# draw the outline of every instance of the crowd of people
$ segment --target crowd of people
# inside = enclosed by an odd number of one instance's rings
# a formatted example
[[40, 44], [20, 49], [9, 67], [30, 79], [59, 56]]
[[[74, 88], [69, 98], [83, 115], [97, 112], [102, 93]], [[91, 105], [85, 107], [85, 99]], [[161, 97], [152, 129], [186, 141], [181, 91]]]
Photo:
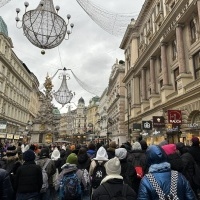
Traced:
[[147, 144], [142, 138], [132, 144], [127, 142], [118, 147], [115, 141], [111, 141], [108, 146], [101, 143], [95, 144], [91, 143], [87, 145], [60, 145], [53, 144], [49, 146], [40, 146], [36, 144], [21, 144], [15, 145], [7, 143], [1, 146], [0, 173], [0, 199], [3, 200], [109, 200], [113, 199], [142, 200], [194, 200], [199, 199], [200, 179], [200, 145], [199, 138], [193, 137], [191, 146], [186, 146], [184, 143], [170, 144], [165, 140], [158, 145], [153, 145], [147, 146]]

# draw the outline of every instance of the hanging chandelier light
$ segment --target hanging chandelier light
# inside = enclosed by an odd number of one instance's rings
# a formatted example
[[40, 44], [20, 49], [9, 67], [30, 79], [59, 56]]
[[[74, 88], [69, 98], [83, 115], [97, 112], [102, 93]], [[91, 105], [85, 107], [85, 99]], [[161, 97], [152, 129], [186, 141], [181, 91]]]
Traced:
[[53, 93], [55, 99], [58, 103], [62, 105], [62, 107], [68, 103], [70, 103], [70, 102], [75, 94], [74, 94], [70, 91], [69, 90], [67, 84], [67, 78], [69, 78], [69, 76], [70, 75], [66, 74], [66, 70], [68, 69], [64, 68], [63, 71], [64, 71], [62, 75], [62, 82], [60, 88], [58, 89], [59, 90]]
[[[72, 27], [73, 29], [74, 25], [72, 22], [70, 25], [70, 30], [68, 29], [69, 21], [71, 17], [71, 15], [67, 14], [67, 24], [64, 19], [57, 14], [60, 9], [59, 5], [54, 8], [53, 1], [54, 0], [42, 0], [39, 4], [35, 10], [31, 10], [27, 11], [27, 8], [29, 5], [28, 1], [24, 3], [25, 7], [25, 12], [21, 21], [18, 15], [20, 11], [19, 7], [16, 9], [17, 15], [15, 19], [17, 28], [24, 28], [23, 29], [24, 34], [31, 43], [36, 46], [42, 49], [51, 49], [59, 45], [63, 40], [64, 39], [68, 40], [69, 36], [72, 32]], [[20, 20], [22, 24], [21, 27], [18, 26], [18, 22], [20, 22]], [[65, 37], [67, 33], [67, 38], [65, 38]]]

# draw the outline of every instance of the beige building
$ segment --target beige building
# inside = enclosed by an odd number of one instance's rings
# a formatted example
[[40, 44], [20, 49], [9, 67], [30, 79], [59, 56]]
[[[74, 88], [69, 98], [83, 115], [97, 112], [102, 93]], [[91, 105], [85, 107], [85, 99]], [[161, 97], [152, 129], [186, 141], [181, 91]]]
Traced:
[[[183, 141], [188, 143], [193, 135], [199, 136], [200, 126], [200, 34], [200, 0], [146, 0], [136, 21], [133, 20], [128, 27], [121, 43], [120, 48], [124, 50], [125, 56], [125, 74], [124, 83], [129, 88], [128, 93], [131, 97], [131, 113], [130, 120], [131, 124], [140, 124], [144, 121], [152, 121], [153, 116], [165, 117], [165, 128], [154, 128], [150, 131], [145, 130], [145, 136], [148, 143], [158, 143], [165, 138], [172, 142]], [[174, 114], [173, 119], [170, 124], [170, 114], [168, 114], [171, 109], [175, 111], [179, 114]], [[139, 135], [141, 131], [134, 131], [134, 138]], [[180, 128], [176, 127], [180, 124]]]
[[98, 139], [100, 135], [99, 119], [99, 115], [98, 110], [99, 102], [100, 98], [98, 96], [94, 96], [89, 102], [89, 104], [87, 108], [87, 131], [88, 135], [87, 136], [87, 140], [93, 141], [98, 140]]
[[124, 124], [125, 118], [125, 111], [127, 115], [128, 114], [126, 109], [126, 112], [124, 108], [125, 102], [129, 101], [125, 95], [126, 91], [126, 87], [122, 81], [124, 77], [125, 70], [125, 66], [123, 61], [120, 61], [120, 63], [118, 63], [118, 59], [115, 64], [112, 66], [112, 70], [109, 78], [109, 82], [107, 92], [107, 98], [108, 96], [107, 103], [108, 107], [107, 108], [107, 132], [109, 139], [113, 140], [114, 141], [120, 145], [128, 140], [128, 133], [127, 135], [128, 129], [128, 123], [126, 127]]
[[60, 130], [59, 138], [62, 138], [72, 143], [79, 144], [81, 143], [82, 144], [86, 142], [86, 138], [87, 124], [86, 118], [87, 114], [87, 107], [85, 106], [85, 102], [83, 98], [81, 97], [78, 102], [77, 108], [73, 110], [72, 110], [70, 105], [68, 108], [68, 112], [63, 114], [62, 115], [60, 122], [60, 127], [59, 132]]
[[[39, 84], [37, 78], [32, 74], [28, 68], [16, 55], [12, 50], [13, 46], [11, 38], [9, 38], [6, 24], [0, 16], [0, 118], [1, 124], [0, 133], [0, 138], [13, 140], [14, 139], [18, 140], [20, 134], [25, 130], [28, 121], [32, 120], [37, 112], [38, 104], [37, 98], [39, 97], [38, 90]], [[35, 91], [32, 93], [33, 89]]]

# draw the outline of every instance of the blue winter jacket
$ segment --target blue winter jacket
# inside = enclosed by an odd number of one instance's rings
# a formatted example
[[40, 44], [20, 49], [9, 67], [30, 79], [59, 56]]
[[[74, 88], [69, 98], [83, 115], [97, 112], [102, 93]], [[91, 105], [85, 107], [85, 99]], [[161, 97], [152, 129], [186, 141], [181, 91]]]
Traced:
[[[171, 174], [171, 170], [170, 165], [167, 161], [167, 158], [165, 154], [161, 148], [157, 146], [153, 145], [152, 144], [147, 151], [147, 158], [150, 166], [149, 171], [149, 173], [152, 173], [155, 178], [163, 191], [167, 196], [170, 192]], [[195, 194], [194, 193], [185, 177], [180, 173], [178, 174], [177, 191], [177, 195], [180, 200], [196, 200]], [[140, 186], [138, 193], [138, 200], [159, 200], [159, 198], [155, 190], [149, 181], [145, 175], [141, 181]]]

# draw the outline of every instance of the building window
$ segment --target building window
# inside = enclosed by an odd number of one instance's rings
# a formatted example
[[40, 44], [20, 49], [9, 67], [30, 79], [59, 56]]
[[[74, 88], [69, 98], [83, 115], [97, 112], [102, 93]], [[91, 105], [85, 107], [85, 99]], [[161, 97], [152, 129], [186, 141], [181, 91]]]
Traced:
[[177, 81], [176, 80], [179, 74], [179, 68], [176, 68], [174, 71], [174, 83], [175, 89], [177, 92]]
[[176, 40], [173, 40], [172, 43], [172, 59], [173, 61], [176, 60], [177, 56], [177, 49]]
[[195, 20], [191, 20], [190, 23], [190, 27], [191, 37], [191, 41], [193, 44], [196, 40], [196, 27], [194, 21]]
[[194, 55], [193, 58], [194, 72], [195, 79], [200, 78], [200, 51]]

